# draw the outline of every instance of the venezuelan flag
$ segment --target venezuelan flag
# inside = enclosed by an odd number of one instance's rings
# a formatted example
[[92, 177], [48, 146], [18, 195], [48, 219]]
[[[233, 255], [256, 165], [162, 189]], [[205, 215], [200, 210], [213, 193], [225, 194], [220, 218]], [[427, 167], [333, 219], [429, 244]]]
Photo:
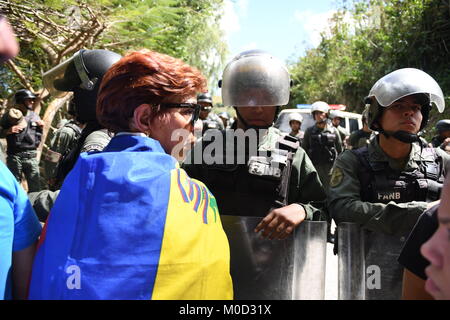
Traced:
[[158, 142], [146, 137], [131, 135], [121, 135], [114, 138], [102, 153], [88, 155], [83, 153], [72, 171], [67, 177], [45, 227], [34, 262], [29, 299], [232, 299], [232, 283], [229, 271], [229, 244], [222, 227], [215, 198], [201, 182], [189, 178], [173, 158], [165, 153]]

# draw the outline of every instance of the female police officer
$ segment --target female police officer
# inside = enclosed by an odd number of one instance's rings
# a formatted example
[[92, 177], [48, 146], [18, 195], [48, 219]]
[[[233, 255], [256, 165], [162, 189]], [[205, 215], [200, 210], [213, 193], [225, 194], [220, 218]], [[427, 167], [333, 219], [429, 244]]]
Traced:
[[378, 80], [372, 88], [365, 102], [369, 105], [368, 121], [370, 129], [379, 132], [378, 136], [366, 147], [345, 152], [337, 159], [330, 182], [329, 197], [329, 212], [338, 224], [344, 222], [354, 222], [363, 228], [365, 237], [365, 253], [366, 265], [377, 265], [380, 269], [381, 282], [371, 290], [366, 291], [366, 298], [386, 299], [395, 299], [400, 297], [402, 271], [396, 260], [402, 245], [421, 213], [438, 200], [446, 165], [449, 161], [448, 155], [440, 149], [427, 148], [423, 149], [417, 133], [426, 126], [430, 110], [433, 103], [441, 113], [445, 107], [442, 91], [434, 79], [424, 72], [417, 69], [408, 68], [394, 71]]

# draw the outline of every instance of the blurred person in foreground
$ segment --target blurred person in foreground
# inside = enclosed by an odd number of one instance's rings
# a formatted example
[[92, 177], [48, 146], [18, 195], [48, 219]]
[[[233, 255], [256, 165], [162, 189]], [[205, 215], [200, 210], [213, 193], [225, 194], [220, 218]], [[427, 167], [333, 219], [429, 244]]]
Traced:
[[[0, 299], [25, 299], [37, 241], [41, 231], [41, 227], [24, 191], [13, 175], [4, 164], [0, 162], [0, 228], [1, 232], [0, 241]], [[0, 15], [0, 62], [13, 58], [18, 52], [19, 48], [11, 27], [5, 18]]]
[[[171, 155], [182, 140], [186, 145], [193, 142], [194, 123], [198, 118], [200, 106], [196, 104], [196, 93], [206, 91], [206, 81], [199, 71], [172, 57], [147, 50], [141, 50], [127, 55], [112, 66], [104, 76], [98, 95], [97, 116], [101, 124], [116, 135], [101, 153], [81, 154], [74, 168], [67, 177], [50, 215], [35, 259], [30, 289], [29, 299], [229, 299], [233, 298], [231, 278], [229, 272], [229, 247], [221, 222], [215, 198], [201, 182], [189, 178]], [[172, 138], [181, 131], [180, 139]]]
[[423, 213], [416, 224], [403, 248], [398, 261], [405, 268], [403, 276], [403, 285], [402, 298], [406, 300], [445, 299], [450, 301], [450, 213], [450, 177], [447, 175], [441, 195], [441, 202]]

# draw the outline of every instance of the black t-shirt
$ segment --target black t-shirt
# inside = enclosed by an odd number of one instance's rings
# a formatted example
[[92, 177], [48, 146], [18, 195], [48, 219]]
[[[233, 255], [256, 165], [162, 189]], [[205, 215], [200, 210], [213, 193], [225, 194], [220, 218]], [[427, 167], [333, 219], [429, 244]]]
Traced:
[[427, 241], [428, 241], [438, 228], [437, 211], [439, 205], [435, 205], [421, 215], [409, 236], [404, 246], [398, 259], [398, 262], [412, 273], [425, 280], [426, 279], [425, 268], [429, 265], [429, 261], [422, 256], [420, 252], [421, 246]]

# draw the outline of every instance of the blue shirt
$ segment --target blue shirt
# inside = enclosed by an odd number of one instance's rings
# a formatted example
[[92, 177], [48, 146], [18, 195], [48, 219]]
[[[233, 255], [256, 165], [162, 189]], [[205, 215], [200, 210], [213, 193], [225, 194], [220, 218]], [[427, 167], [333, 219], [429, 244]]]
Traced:
[[0, 299], [12, 299], [11, 269], [12, 263], [12, 253], [26, 248], [33, 244], [38, 238], [41, 232], [41, 226], [31, 205], [25, 192], [6, 166], [0, 162]]

